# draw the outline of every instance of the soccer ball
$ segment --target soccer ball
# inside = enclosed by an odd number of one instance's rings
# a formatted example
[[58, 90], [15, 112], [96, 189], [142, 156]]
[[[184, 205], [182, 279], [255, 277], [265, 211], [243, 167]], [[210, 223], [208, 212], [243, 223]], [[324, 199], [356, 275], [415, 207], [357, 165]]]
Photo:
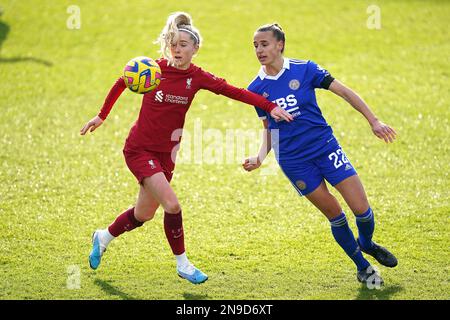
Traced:
[[161, 70], [159, 65], [152, 59], [144, 56], [140, 56], [132, 59], [127, 63], [124, 69], [123, 80], [124, 78], [125, 83], [130, 90], [136, 93], [144, 94], [149, 92], [153, 90], [160, 84], [161, 78]]

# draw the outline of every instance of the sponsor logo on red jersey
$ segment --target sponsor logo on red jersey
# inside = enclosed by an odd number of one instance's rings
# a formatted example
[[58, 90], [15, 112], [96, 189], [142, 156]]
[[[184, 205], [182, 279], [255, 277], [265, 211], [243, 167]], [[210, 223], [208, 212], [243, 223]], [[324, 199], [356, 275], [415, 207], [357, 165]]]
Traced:
[[169, 94], [164, 94], [162, 90], [160, 90], [156, 92], [155, 96], [155, 100], [159, 102], [165, 102], [173, 104], [180, 104], [187, 105], [189, 102], [189, 97], [185, 96], [181, 96]]

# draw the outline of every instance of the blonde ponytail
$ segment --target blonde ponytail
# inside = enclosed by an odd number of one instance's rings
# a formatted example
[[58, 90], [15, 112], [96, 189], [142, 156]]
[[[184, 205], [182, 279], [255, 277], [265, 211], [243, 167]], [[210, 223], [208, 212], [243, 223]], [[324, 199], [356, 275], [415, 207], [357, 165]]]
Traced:
[[192, 19], [188, 13], [182, 12], [175, 12], [168, 17], [167, 21], [165, 26], [161, 32], [158, 39], [153, 43], [160, 44], [160, 51], [161, 55], [165, 58], [172, 64], [172, 58], [170, 48], [172, 43], [178, 41], [179, 32], [180, 30], [189, 33], [195, 45], [201, 46], [202, 40], [199, 31], [193, 26]]

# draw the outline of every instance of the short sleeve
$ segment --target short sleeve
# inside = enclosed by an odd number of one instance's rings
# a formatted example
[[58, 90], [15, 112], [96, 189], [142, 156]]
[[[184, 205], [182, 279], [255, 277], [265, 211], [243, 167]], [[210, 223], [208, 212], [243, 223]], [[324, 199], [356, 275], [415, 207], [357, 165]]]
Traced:
[[319, 88], [328, 89], [331, 83], [334, 79], [327, 70], [323, 68], [319, 65], [312, 61], [308, 61], [308, 75], [311, 80], [311, 83], [314, 88]]
[[259, 118], [259, 119], [263, 120], [267, 119], [267, 112], [263, 110], [258, 107], [255, 106], [255, 110]]

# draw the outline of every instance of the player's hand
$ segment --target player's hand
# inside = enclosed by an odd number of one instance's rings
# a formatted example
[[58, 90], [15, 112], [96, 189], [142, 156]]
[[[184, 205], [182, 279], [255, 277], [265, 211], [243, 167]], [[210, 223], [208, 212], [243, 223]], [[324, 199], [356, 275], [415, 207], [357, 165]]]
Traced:
[[389, 126], [378, 120], [374, 121], [376, 122], [371, 123], [371, 127], [373, 132], [378, 138], [383, 139], [386, 143], [393, 142], [395, 139], [397, 134], [395, 130]]
[[258, 168], [261, 166], [261, 162], [259, 160], [257, 156], [253, 157], [250, 157], [245, 159], [243, 164], [242, 165], [244, 169], [245, 170], [249, 172]]
[[285, 121], [289, 122], [293, 120], [293, 118], [291, 114], [286, 111], [282, 108], [278, 106], [277, 107], [273, 109], [270, 113], [271, 116], [277, 121], [285, 120]]
[[88, 131], [92, 132], [97, 128], [103, 123], [103, 120], [98, 116], [96, 116], [87, 123], [86, 124], [80, 131], [81, 136], [82, 135], [85, 135]]

